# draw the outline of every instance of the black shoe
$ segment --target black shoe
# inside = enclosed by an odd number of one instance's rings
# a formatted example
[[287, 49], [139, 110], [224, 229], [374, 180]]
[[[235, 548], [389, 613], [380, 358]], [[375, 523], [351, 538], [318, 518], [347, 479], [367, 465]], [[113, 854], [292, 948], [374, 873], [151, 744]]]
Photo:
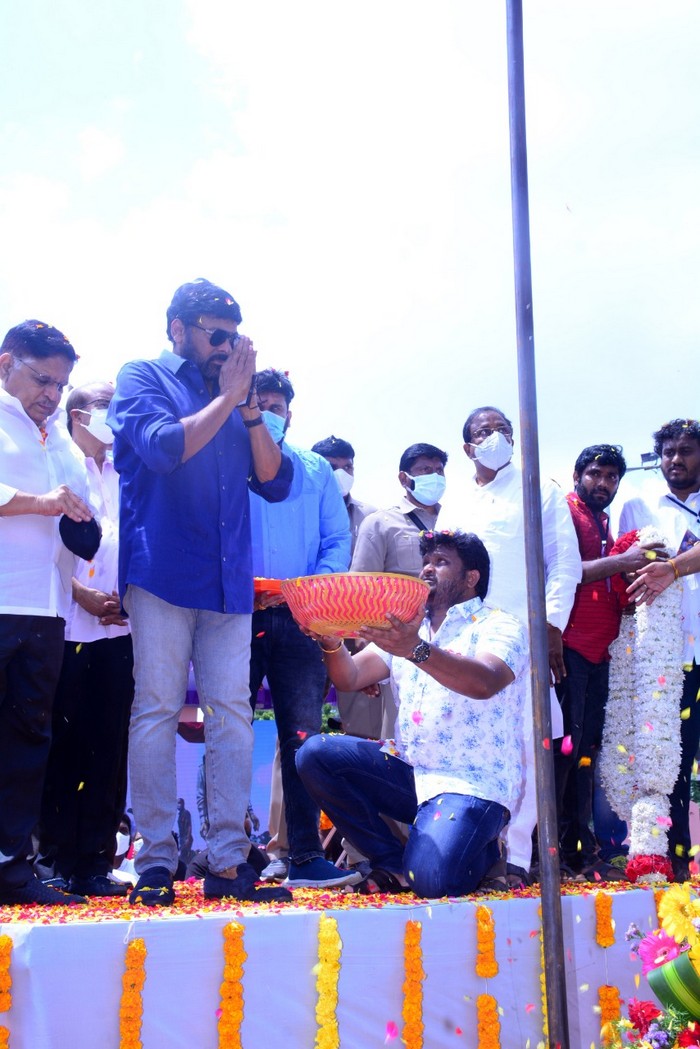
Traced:
[[46, 884], [35, 878], [31, 878], [25, 885], [0, 892], [0, 906], [17, 905], [30, 905], [34, 904], [47, 906], [87, 904], [86, 898], [80, 895], [65, 892]]
[[62, 891], [69, 891], [69, 884], [67, 879], [59, 875], [40, 879], [43, 884], [55, 889]]
[[247, 862], [238, 865], [235, 869], [236, 873], [235, 877], [223, 877], [210, 872], [205, 875], [203, 888], [205, 898], [214, 899], [220, 899], [233, 898], [243, 902], [291, 901], [293, 897], [291, 892], [281, 887], [256, 887], [256, 872]]
[[134, 904], [142, 904], [148, 906], [169, 906], [173, 904], [175, 898], [172, 875], [165, 867], [156, 866], [147, 869], [139, 878], [135, 887], [129, 895], [129, 903]]
[[670, 860], [673, 871], [674, 881], [677, 883], [684, 883], [690, 880], [690, 872], [688, 860], [685, 857], [673, 855]]
[[113, 882], [107, 877], [103, 875], [95, 875], [86, 877], [72, 876], [69, 886], [70, 891], [88, 897], [123, 897], [127, 895], [128, 889], [127, 884]]

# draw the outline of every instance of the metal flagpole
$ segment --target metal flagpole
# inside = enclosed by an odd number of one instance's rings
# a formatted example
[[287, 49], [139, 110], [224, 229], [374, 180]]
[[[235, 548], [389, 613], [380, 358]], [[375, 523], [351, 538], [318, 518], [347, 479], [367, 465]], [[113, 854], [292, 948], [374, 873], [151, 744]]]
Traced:
[[549, 666], [545, 598], [534, 348], [524, 83], [522, 0], [506, 0], [512, 212], [514, 253], [515, 295], [524, 509], [526, 569], [529, 619], [534, 742], [535, 746], [540, 874], [548, 1030], [548, 1045], [562, 1049], [569, 1047], [553, 758], [551, 747], [551, 722], [549, 688]]

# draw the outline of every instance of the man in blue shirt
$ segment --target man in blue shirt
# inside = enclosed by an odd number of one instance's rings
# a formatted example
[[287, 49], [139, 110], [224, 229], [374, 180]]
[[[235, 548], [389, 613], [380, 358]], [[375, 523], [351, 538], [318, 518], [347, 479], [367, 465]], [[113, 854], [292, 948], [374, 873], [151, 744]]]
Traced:
[[206, 770], [210, 828], [208, 840], [210, 871], [204, 880], [204, 894], [216, 898], [232, 896], [242, 900], [290, 898], [278, 889], [255, 889], [255, 870], [246, 862], [250, 845], [243, 826], [252, 775], [253, 740], [248, 693], [250, 623], [253, 595], [248, 488], [273, 501], [287, 497], [293, 466], [271, 439], [250, 391], [256, 358], [251, 339], [236, 333], [242, 316], [237, 302], [222, 289], [201, 278], [178, 289], [167, 312], [167, 334], [174, 347], [155, 361], [132, 361], [121, 370], [108, 417], [114, 436], [114, 460], [121, 482], [119, 586], [133, 631], [135, 694], [130, 730], [130, 783], [133, 808], [144, 843], [135, 864], [139, 878], [129, 901], [153, 906], [173, 903], [173, 876], [178, 864], [177, 846], [171, 831], [177, 802], [175, 740], [179, 714], [186, 692], [190, 659], [203, 711], [207, 753]]
[[[355, 883], [361, 876], [358, 871], [340, 870], [324, 859], [319, 838], [319, 810], [299, 779], [295, 763], [296, 752], [307, 737], [319, 733], [326, 676], [318, 645], [300, 631], [282, 598], [265, 593], [258, 598], [252, 624], [250, 689], [252, 703], [266, 674], [270, 688], [277, 725], [290, 859], [287, 886], [329, 887]], [[259, 577], [282, 578], [347, 571], [350, 560], [351, 539], [346, 508], [330, 465], [320, 455], [288, 445], [283, 439], [291, 419], [290, 403], [295, 393], [286, 373], [269, 369], [255, 374], [255, 388], [258, 404], [273, 437], [295, 464], [291, 492], [285, 501], [274, 506], [252, 495], [251, 506], [254, 575]]]

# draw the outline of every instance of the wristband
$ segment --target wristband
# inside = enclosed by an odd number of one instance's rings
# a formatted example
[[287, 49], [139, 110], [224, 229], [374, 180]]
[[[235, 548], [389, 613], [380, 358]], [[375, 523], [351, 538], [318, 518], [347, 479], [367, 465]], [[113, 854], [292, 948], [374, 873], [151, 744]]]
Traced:
[[248, 420], [244, 419], [243, 422], [244, 426], [248, 429], [255, 427], [264, 423], [262, 415], [258, 415], [260, 416]]
[[673, 569], [674, 575], [674, 579], [677, 580], [681, 577], [677, 567], [675, 560], [673, 558], [669, 558], [667, 563], [671, 565]]

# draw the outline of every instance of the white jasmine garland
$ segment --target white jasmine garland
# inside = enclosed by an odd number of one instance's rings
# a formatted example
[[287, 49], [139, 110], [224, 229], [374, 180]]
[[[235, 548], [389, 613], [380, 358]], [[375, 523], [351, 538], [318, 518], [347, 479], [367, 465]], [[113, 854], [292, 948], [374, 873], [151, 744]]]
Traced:
[[[630, 824], [630, 856], [665, 856], [668, 850], [669, 798], [676, 782], [680, 765], [680, 701], [683, 685], [683, 636], [681, 624], [682, 585], [676, 580], [649, 605], [638, 606], [634, 617], [624, 616], [619, 638], [610, 647], [612, 660], [601, 756], [601, 778], [611, 804], [620, 817]], [[639, 544], [646, 548], [660, 543], [670, 557], [672, 553], [665, 538], [653, 527], [644, 527], [639, 534]]]

